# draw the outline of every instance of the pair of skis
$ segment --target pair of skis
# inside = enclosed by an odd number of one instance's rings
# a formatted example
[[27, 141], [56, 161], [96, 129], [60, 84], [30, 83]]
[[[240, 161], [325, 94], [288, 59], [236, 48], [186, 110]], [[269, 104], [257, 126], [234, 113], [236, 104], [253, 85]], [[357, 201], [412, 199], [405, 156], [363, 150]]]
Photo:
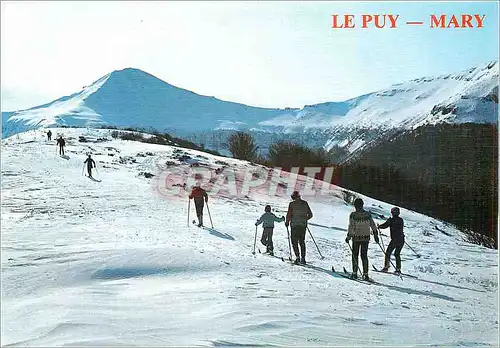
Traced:
[[372, 265], [373, 271], [381, 273], [385, 273], [386, 274], [398, 276], [402, 278], [402, 276], [410, 277], [411, 278], [418, 279], [418, 277], [413, 275], [408, 274], [400, 272], [394, 272], [396, 271], [390, 272], [386, 272], [382, 270], [377, 269], [374, 265]]
[[[336, 271], [333, 266], [332, 267], [332, 272], [345, 278], [371, 284], [376, 284], [376, 282], [371, 279], [367, 281], [360, 278], [351, 278], [351, 275], [345, 268], [344, 266], [343, 271], [344, 272]], [[375, 272], [389, 274], [387, 275], [392, 275], [397, 276], [403, 279], [402, 277], [403, 275], [411, 278], [418, 279], [418, 277], [404, 273], [396, 272], [385, 272], [376, 268], [373, 264], [372, 267]]]
[[261, 249], [258, 249], [259, 253], [263, 255], [270, 256], [268, 257], [273, 257], [279, 259], [283, 262], [285, 261], [284, 257], [282, 257], [272, 254], [270, 254], [266, 252], [262, 253], [260, 250]]
[[358, 282], [370, 285], [371, 284], [376, 284], [378, 283], [371, 279], [367, 280], [363, 280], [362, 278], [352, 278], [350, 273], [344, 267], [342, 272], [340, 271], [336, 271], [332, 265], [332, 272], [335, 274], [350, 280], [358, 281]]

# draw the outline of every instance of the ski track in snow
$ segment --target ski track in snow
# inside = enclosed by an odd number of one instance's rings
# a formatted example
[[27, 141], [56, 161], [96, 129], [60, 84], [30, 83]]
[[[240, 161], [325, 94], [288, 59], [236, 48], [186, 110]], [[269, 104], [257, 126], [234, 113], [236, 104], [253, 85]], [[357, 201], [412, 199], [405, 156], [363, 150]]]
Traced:
[[[257, 192], [248, 199], [233, 200], [212, 196], [208, 202], [215, 229], [200, 229], [187, 222], [187, 201], [161, 196], [155, 189], [155, 179], [137, 175], [143, 170], [158, 175], [157, 164], [172, 160], [173, 147], [117, 140], [98, 143], [78, 143], [78, 135], [110, 138], [110, 130], [82, 129], [52, 129], [54, 136], [61, 132], [67, 140], [66, 160], [57, 155], [55, 141], [47, 142], [43, 131], [31, 131], [2, 140], [2, 344], [6, 346], [75, 345], [196, 345], [205, 346], [260, 345], [299, 346], [456, 345], [478, 346], [498, 345], [498, 255], [496, 251], [465, 243], [458, 231], [443, 222], [403, 209], [407, 242], [422, 255], [418, 259], [408, 247], [403, 248], [403, 271], [419, 277], [404, 279], [374, 272], [369, 273], [379, 284], [368, 285], [348, 280], [330, 272], [331, 266], [350, 269], [350, 252], [344, 241], [351, 206], [344, 205], [339, 190], [326, 197], [309, 199], [314, 216], [309, 227], [325, 259], [321, 261], [308, 232], [306, 239], [310, 267], [295, 266], [276, 258], [251, 254], [255, 230], [254, 224], [268, 202], [279, 217], [287, 211], [288, 197], [267, 197], [264, 192]], [[288, 258], [287, 234], [283, 224], [276, 224], [274, 235], [275, 254]], [[376, 214], [387, 216], [392, 205], [363, 196], [367, 210], [373, 211], [376, 223], [384, 222]], [[82, 176], [82, 164], [90, 148], [98, 167], [97, 182]], [[381, 268], [384, 256], [376, 244], [370, 243], [369, 262]], [[217, 157], [183, 148], [186, 153], [216, 168]], [[250, 166], [247, 162], [224, 158], [220, 159], [236, 167]], [[137, 162], [122, 164], [117, 161], [119, 156], [133, 156]], [[151, 151], [155, 156], [137, 157], [137, 152]], [[258, 228], [257, 246], [262, 250], [259, 240], [263, 230]], [[205, 226], [211, 224], [205, 210]], [[195, 218], [192, 203], [190, 219]]]

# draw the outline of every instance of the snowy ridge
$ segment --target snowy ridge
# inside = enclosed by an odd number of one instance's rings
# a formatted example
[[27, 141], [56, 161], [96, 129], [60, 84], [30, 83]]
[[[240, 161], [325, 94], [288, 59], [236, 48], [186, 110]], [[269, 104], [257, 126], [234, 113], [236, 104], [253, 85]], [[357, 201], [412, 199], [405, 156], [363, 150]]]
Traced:
[[[55, 142], [46, 141], [44, 130], [34, 130], [2, 140], [2, 344], [26, 346], [55, 345], [182, 345], [218, 346], [223, 345], [334, 346], [411, 346], [420, 345], [477, 346], [498, 345], [498, 255], [496, 251], [465, 243], [459, 231], [445, 223], [402, 208], [401, 215], [405, 222], [406, 241], [422, 256], [418, 258], [406, 247], [402, 251], [403, 271], [419, 277], [414, 280], [371, 272], [378, 285], [366, 285], [331, 274], [331, 266], [350, 269], [350, 252], [344, 240], [351, 207], [343, 203], [341, 189], [333, 186], [329, 195], [307, 198], [314, 213], [310, 229], [325, 259], [321, 260], [308, 233], [306, 239], [309, 268], [293, 265], [260, 254], [252, 255], [256, 219], [263, 213], [265, 204], [271, 204], [278, 217], [286, 212], [289, 196], [271, 195], [259, 188], [242, 198], [232, 199], [223, 194], [210, 196], [209, 206], [215, 229], [198, 229], [186, 220], [187, 200], [166, 197], [160, 189], [166, 169], [184, 172], [196, 161], [200, 168], [244, 170], [254, 167], [247, 162], [215, 156], [193, 150], [113, 139], [109, 130], [52, 128], [54, 135], [63, 134], [67, 141], [67, 160], [55, 154]], [[360, 195], [377, 223], [383, 222], [388, 216], [391, 205]], [[288, 256], [287, 233], [282, 223], [275, 225], [274, 239], [276, 255]], [[89, 151], [97, 163], [96, 182], [82, 176], [82, 164]], [[384, 253], [372, 242], [369, 249], [369, 262], [381, 268]], [[143, 172], [153, 173], [154, 177], [147, 179]], [[204, 224], [210, 226], [206, 210]], [[82, 135], [88, 142], [78, 142]], [[262, 230], [259, 226], [257, 244], [259, 240]], [[191, 218], [195, 218], [192, 203]]]
[[326, 147], [330, 148], [335, 145], [345, 147], [352, 153], [360, 148], [373, 139], [377, 139], [387, 131], [405, 129], [412, 129], [425, 124], [436, 124], [444, 122], [453, 123], [471, 122], [476, 123], [496, 123], [498, 115], [498, 62], [492, 62], [482, 68], [474, 68], [454, 75], [445, 75], [435, 78], [423, 78], [395, 85], [389, 89], [365, 96], [360, 100], [350, 100], [355, 106], [341, 119], [337, 119], [330, 129], [331, 139], [327, 142]]

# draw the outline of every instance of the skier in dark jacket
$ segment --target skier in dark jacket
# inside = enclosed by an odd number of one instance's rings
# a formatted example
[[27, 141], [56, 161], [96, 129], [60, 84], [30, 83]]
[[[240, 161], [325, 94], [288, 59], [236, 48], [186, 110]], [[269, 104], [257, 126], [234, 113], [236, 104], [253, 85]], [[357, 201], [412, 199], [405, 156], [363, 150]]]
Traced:
[[57, 140], [56, 146], [59, 146], [59, 153], [60, 155], [64, 155], [65, 140], [62, 138], [62, 134]]
[[52, 132], [49, 130], [47, 133], [48, 141], [51, 141]]
[[387, 272], [389, 268], [390, 262], [390, 257], [393, 251], [395, 255], [396, 261], [396, 272], [401, 272], [401, 260], [400, 253], [404, 245], [405, 241], [403, 230], [404, 224], [403, 218], [399, 217], [400, 213], [400, 209], [397, 207], [393, 207], [391, 211], [392, 218], [391, 216], [385, 223], [377, 226], [381, 229], [390, 228], [391, 241], [387, 247], [385, 254], [385, 261], [384, 268], [381, 270]]
[[92, 168], [95, 168], [96, 166], [95, 161], [92, 159], [90, 154], [89, 154], [87, 159], [84, 161], [84, 165], [86, 162], [87, 166], [87, 169], [89, 177], [92, 178]]
[[196, 210], [196, 212], [199, 222], [198, 227], [202, 227], [203, 225], [203, 213], [204, 203], [209, 201], [208, 200], [208, 196], [205, 190], [201, 188], [199, 183], [197, 183], [193, 188], [191, 194], [189, 195], [189, 199], [194, 199], [195, 206]]
[[373, 231], [374, 238], [376, 243], [379, 244], [378, 231], [372, 218], [371, 214], [363, 209], [364, 203], [362, 199], [358, 198], [354, 200], [354, 206], [356, 211], [351, 213], [349, 217], [348, 233], [345, 240], [347, 244], [351, 238], [352, 240], [352, 271], [351, 278], [357, 279], [358, 263], [359, 253], [361, 248], [361, 255], [363, 270], [363, 280], [369, 280], [368, 271], [368, 257], [367, 255], [370, 238], [370, 230]]
[[[305, 237], [307, 225], [307, 221], [313, 217], [313, 214], [308, 204], [305, 200], [302, 200], [298, 191], [294, 191], [290, 198], [294, 201], [289, 203], [288, 211], [287, 212], [285, 226], [287, 227], [291, 224], [291, 241], [296, 259], [294, 263], [297, 264], [306, 264], [306, 258], [305, 260], [306, 252]], [[300, 246], [300, 254], [299, 251], [299, 244]]]
[[256, 221], [255, 226], [263, 224], [263, 232], [261, 240], [261, 243], [266, 246], [266, 252], [271, 255], [274, 255], [274, 251], [272, 236], [273, 236], [274, 222], [282, 222], [286, 219], [283, 217], [278, 217], [271, 212], [271, 206], [266, 204], [265, 209], [265, 213]]

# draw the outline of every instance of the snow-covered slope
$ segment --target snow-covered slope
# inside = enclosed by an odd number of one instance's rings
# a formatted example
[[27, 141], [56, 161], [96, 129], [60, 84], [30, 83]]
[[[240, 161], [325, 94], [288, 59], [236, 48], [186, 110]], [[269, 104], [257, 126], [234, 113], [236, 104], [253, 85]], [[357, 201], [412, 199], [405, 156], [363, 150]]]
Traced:
[[[209, 206], [214, 228], [200, 229], [187, 222], [187, 198], [168, 195], [165, 185], [191, 169], [225, 169], [221, 174], [259, 168], [238, 160], [216, 157], [192, 150], [112, 139], [108, 130], [52, 129], [54, 135], [62, 133], [67, 140], [67, 158], [58, 157], [54, 142], [47, 142], [43, 131], [34, 130], [2, 140], [1, 224], [2, 234], [2, 345], [32, 346], [65, 345], [160, 345], [190, 346], [263, 345], [296, 346], [405, 346], [426, 345], [475, 346], [498, 345], [498, 255], [496, 251], [465, 243], [459, 231], [444, 223], [402, 208], [407, 242], [422, 256], [418, 259], [408, 247], [403, 248], [403, 270], [419, 279], [375, 273], [370, 274], [379, 284], [366, 285], [330, 273], [331, 266], [350, 269], [350, 252], [344, 240], [351, 207], [343, 203], [341, 189], [333, 186], [327, 195], [307, 197], [314, 214], [309, 227], [325, 259], [321, 260], [309, 234], [306, 239], [310, 267], [294, 266], [277, 258], [252, 253], [255, 230], [254, 222], [263, 212], [265, 204], [271, 204], [277, 215], [285, 214], [289, 195], [269, 194], [267, 189], [257, 187], [241, 197], [230, 197], [230, 190], [210, 195]], [[360, 195], [378, 223], [388, 216], [391, 205]], [[288, 256], [287, 234], [283, 224], [277, 224], [274, 233], [276, 255]], [[97, 163], [96, 182], [81, 175], [87, 152], [91, 152]], [[370, 263], [381, 267], [384, 253], [372, 242], [369, 251]], [[156, 175], [146, 179], [144, 172]], [[88, 142], [78, 142], [82, 135]], [[205, 224], [210, 224], [205, 211]]]
[[[310, 145], [324, 144], [327, 149], [337, 146], [345, 147], [350, 153], [362, 148], [370, 142], [402, 129], [410, 129], [423, 124], [435, 124], [441, 122], [458, 122], [495, 123], [497, 118], [498, 94], [498, 62], [492, 62], [487, 65], [462, 72], [433, 78], [423, 78], [395, 85], [385, 90], [365, 95], [343, 102], [331, 102], [306, 106], [301, 109], [280, 109], [258, 108], [200, 95], [171, 85], [143, 71], [131, 68], [113, 72], [103, 77], [80, 92], [45, 105], [27, 110], [2, 114], [3, 137], [22, 131], [42, 126], [68, 125], [75, 126], [90, 126], [107, 125], [150, 128], [168, 131], [180, 136], [214, 133], [226, 129], [244, 129], [276, 135], [303, 134], [304, 142], [313, 141]], [[260, 144], [264, 149], [266, 144]]]

